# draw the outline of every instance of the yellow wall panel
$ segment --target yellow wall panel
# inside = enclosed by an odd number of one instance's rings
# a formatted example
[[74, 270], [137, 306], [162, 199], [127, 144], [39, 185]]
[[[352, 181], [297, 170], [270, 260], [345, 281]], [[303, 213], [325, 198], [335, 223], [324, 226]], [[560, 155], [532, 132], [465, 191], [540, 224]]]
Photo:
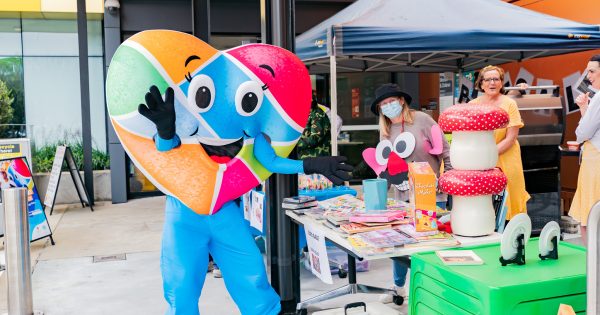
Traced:
[[[77, 8], [77, 0], [41, 0], [41, 10], [44, 12], [76, 12]], [[103, 0], [86, 0], [86, 9], [88, 13], [104, 13]], [[0, 0], [1, 1], [5, 0]]]
[[40, 0], [0, 0], [0, 12], [39, 12], [41, 9], [41, 5]]

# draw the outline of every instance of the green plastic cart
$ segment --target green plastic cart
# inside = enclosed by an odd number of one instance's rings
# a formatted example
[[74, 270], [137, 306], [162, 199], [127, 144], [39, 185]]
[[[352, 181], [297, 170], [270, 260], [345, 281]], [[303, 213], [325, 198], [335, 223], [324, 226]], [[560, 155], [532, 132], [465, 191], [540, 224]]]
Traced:
[[561, 242], [558, 251], [559, 259], [542, 261], [538, 257], [538, 238], [531, 238], [526, 247], [526, 265], [510, 265], [503, 267], [499, 264], [500, 251], [499, 244], [477, 246], [463, 249], [471, 249], [484, 260], [484, 265], [444, 265], [434, 251], [412, 255], [409, 314], [416, 315], [441, 314], [466, 314], [523, 315], [546, 314], [556, 315], [560, 304], [570, 304], [578, 314], [585, 314], [586, 306], [586, 253], [585, 248], [567, 243]]

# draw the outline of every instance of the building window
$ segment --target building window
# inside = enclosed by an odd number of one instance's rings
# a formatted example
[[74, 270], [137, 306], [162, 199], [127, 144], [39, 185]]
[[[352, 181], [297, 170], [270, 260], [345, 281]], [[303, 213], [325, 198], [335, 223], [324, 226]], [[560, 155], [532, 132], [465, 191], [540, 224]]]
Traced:
[[21, 21], [18, 19], [0, 19], [0, 60], [0, 138], [16, 138], [26, 136], [24, 105], [23, 72], [23, 67], [21, 37]]

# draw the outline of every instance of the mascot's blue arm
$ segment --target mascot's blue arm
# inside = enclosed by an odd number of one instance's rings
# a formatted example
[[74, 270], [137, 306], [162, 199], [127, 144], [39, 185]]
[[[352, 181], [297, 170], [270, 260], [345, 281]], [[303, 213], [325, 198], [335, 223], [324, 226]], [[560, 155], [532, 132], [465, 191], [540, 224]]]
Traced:
[[271, 145], [262, 133], [261, 133], [256, 136], [254, 143], [254, 154], [258, 161], [271, 173], [290, 174], [304, 173], [303, 161], [284, 158], [277, 155]]
[[177, 147], [181, 145], [181, 143], [180, 138], [176, 135], [171, 139], [168, 140], [162, 139], [157, 133], [154, 137], [155, 144], [158, 151], [163, 152], [165, 152]]

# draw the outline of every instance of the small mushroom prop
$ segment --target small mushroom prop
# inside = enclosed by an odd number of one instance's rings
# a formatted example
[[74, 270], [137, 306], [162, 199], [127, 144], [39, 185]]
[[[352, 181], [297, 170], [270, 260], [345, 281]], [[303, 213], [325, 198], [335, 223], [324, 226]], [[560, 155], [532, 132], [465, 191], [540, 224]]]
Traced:
[[450, 107], [441, 114], [438, 122], [441, 128], [446, 132], [452, 132], [452, 144], [450, 150], [450, 157], [453, 167], [460, 170], [485, 170], [490, 169], [496, 166], [498, 155], [497, 147], [494, 139], [493, 130], [505, 127], [509, 121], [509, 117], [507, 112], [497, 106], [482, 104], [459, 104]]
[[466, 236], [481, 236], [493, 233], [495, 228], [495, 213], [492, 202], [491, 194], [498, 194], [503, 191], [507, 183], [507, 179], [503, 172], [497, 168], [481, 171], [469, 170], [451, 170], [444, 173], [440, 178], [438, 183], [440, 190], [453, 196], [452, 202], [451, 223], [452, 229], [455, 234]]

